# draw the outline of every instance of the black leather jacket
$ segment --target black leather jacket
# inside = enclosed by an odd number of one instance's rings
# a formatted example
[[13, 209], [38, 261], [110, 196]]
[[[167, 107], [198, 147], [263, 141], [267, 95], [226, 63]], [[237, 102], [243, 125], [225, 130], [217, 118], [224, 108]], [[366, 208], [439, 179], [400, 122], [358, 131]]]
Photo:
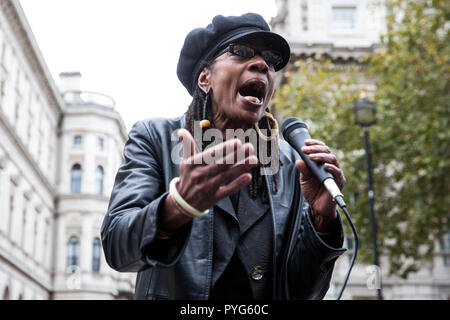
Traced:
[[[113, 269], [123, 272], [137, 272], [135, 299], [208, 299], [211, 288], [213, 249], [213, 213], [194, 219], [168, 240], [155, 239], [158, 226], [158, 211], [168, 193], [170, 179], [179, 176], [179, 165], [171, 161], [171, 154], [178, 143], [178, 139], [174, 131], [185, 126], [185, 118], [183, 116], [172, 119], [155, 118], [137, 122], [129, 133], [129, 138], [124, 149], [124, 161], [118, 170], [108, 209], [101, 230], [103, 247], [107, 262]], [[280, 140], [280, 157], [283, 163], [279, 172], [279, 191], [275, 194], [269, 192], [270, 208], [273, 221], [273, 298], [278, 299], [322, 299], [327, 292], [335, 260], [346, 250], [342, 248], [343, 238], [342, 223], [340, 217], [333, 234], [326, 239], [315, 230], [310, 218], [309, 208], [300, 191], [299, 174], [294, 161], [300, 157], [285, 141]], [[226, 197], [216, 205], [225, 211], [230, 200]], [[269, 187], [273, 180], [265, 176]]]

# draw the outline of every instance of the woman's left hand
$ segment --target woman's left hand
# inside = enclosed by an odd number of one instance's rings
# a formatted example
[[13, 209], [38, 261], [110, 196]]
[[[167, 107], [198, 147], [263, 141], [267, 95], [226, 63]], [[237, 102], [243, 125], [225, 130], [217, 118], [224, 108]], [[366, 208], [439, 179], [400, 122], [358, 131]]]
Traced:
[[[337, 217], [336, 204], [328, 192], [325, 188], [312, 173], [303, 160], [297, 160], [296, 165], [300, 172], [300, 183], [302, 192], [305, 198], [310, 205], [315, 227], [320, 232], [327, 232]], [[324, 169], [332, 174], [338, 187], [342, 190], [346, 182], [346, 179], [337, 159], [336, 155], [331, 152], [330, 148], [320, 141], [312, 139], [305, 140], [305, 146], [301, 148], [303, 153], [309, 156], [311, 160], [324, 163]]]

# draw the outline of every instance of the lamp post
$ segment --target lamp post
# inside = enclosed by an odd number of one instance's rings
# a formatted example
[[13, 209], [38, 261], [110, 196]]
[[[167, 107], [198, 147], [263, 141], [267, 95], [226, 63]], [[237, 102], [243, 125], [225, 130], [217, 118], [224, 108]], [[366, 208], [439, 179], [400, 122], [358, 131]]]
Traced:
[[[364, 136], [366, 159], [368, 175], [368, 188], [369, 186], [368, 194], [371, 224], [374, 255], [374, 263], [380, 270], [377, 240], [377, 226], [374, 208], [374, 197], [372, 171], [371, 156], [369, 137], [369, 127], [376, 123], [376, 107], [375, 103], [362, 96], [354, 105], [355, 119], [355, 123], [362, 126], [364, 130]], [[377, 290], [378, 301], [383, 299], [381, 285], [381, 275], [379, 275], [379, 287]]]

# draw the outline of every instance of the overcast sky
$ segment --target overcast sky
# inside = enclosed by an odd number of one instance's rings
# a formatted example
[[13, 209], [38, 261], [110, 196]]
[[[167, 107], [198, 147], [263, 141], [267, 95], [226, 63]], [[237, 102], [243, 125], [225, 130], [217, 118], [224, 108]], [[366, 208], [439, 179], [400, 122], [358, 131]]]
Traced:
[[82, 73], [81, 90], [100, 92], [111, 96], [117, 101], [116, 110], [121, 113], [128, 131], [135, 121], [155, 116], [172, 117], [183, 114], [192, 99], [176, 77], [176, 67], [180, 51], [187, 33], [196, 27], [205, 27], [216, 14], [229, 15], [239, 15], [250, 11], [261, 14], [268, 22], [277, 12], [275, 0], [188, 0], [167, 0], [161, 1], [140, 0], [19, 0], [49, 69], [57, 85], [59, 72], [78, 71]]

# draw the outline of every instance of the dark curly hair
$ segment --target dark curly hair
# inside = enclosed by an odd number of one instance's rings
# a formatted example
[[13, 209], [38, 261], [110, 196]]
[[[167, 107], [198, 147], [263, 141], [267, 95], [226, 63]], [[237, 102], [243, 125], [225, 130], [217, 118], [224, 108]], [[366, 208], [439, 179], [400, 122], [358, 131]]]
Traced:
[[[193, 92], [193, 99], [185, 114], [186, 118], [186, 124], [185, 128], [194, 136], [194, 125], [203, 119], [203, 107], [206, 98], [206, 94], [197, 85]], [[264, 177], [260, 174], [260, 167], [265, 165], [259, 165], [251, 170], [252, 180], [249, 186], [249, 192], [252, 199], [256, 199], [257, 195], [261, 192], [263, 202], [268, 203], [268, 189], [266, 185]], [[265, 129], [269, 132], [274, 126], [271, 119], [267, 117], [263, 117], [258, 123], [260, 129]], [[276, 138], [275, 144], [276, 150], [271, 151], [272, 147], [270, 143], [267, 144], [267, 155], [277, 157], [280, 165], [283, 165], [279, 158], [279, 148], [278, 141]], [[214, 128], [212, 108], [211, 103], [211, 99], [208, 99], [206, 110], [206, 119], [210, 121], [210, 128]], [[278, 193], [278, 173], [272, 174], [273, 184], [272, 193]], [[203, 141], [195, 141], [204, 151], [207, 146], [206, 142], [202, 140]], [[211, 68], [213, 61], [204, 62], [202, 68]], [[258, 156], [259, 154], [259, 146], [261, 142], [261, 138], [258, 138], [256, 147]], [[267, 107], [266, 112], [270, 111]]]

